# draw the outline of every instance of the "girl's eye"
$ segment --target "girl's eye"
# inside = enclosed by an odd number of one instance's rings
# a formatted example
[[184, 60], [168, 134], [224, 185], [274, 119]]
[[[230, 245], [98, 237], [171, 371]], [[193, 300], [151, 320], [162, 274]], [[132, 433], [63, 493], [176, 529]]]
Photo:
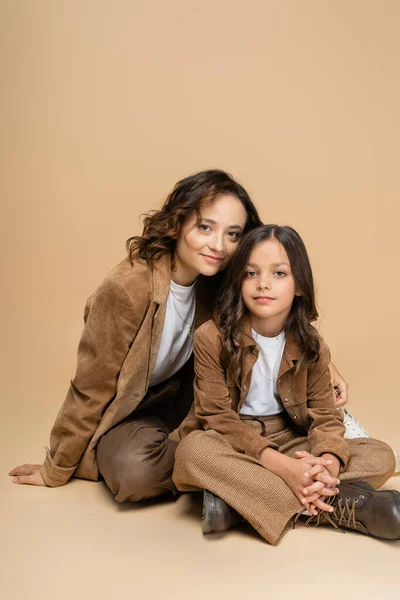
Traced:
[[254, 277], [258, 274], [254, 271], [246, 271], [246, 276], [250, 278]]
[[199, 227], [199, 229], [205, 232], [211, 231], [211, 229], [209, 225], [204, 224], [200, 224]]
[[283, 277], [287, 274], [284, 271], [280, 270], [276, 271], [275, 274], [279, 277]]
[[238, 241], [240, 238], [240, 234], [237, 232], [231, 231], [233, 232], [229, 232], [229, 237], [234, 241]]

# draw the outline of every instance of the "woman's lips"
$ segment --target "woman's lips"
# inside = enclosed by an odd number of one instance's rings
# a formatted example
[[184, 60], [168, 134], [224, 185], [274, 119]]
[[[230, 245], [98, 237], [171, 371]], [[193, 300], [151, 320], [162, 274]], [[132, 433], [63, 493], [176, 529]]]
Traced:
[[201, 255], [208, 263], [213, 264], [220, 264], [223, 260], [223, 258], [214, 256], [212, 255], [207, 255], [203, 254]]

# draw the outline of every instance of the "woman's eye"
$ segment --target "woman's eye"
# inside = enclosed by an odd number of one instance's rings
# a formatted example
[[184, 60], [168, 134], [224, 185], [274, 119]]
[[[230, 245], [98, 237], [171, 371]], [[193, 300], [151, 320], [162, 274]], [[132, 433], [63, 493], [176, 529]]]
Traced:
[[237, 241], [240, 239], [240, 234], [237, 232], [231, 231], [233, 232], [229, 232], [229, 236], [232, 240]]
[[246, 274], [246, 276], [252, 278], [250, 277], [254, 277], [258, 274], [254, 271], [247, 271]]
[[200, 224], [199, 227], [200, 230], [206, 232], [211, 231], [211, 229], [209, 225], [204, 224]]
[[279, 277], [284, 277], [286, 274], [286, 272], [279, 270], [274, 273]]

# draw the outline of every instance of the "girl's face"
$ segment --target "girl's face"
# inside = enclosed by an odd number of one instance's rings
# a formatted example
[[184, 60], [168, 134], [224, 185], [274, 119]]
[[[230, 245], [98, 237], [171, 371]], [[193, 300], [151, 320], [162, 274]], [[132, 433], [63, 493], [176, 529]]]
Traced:
[[245, 228], [247, 216], [246, 210], [240, 201], [233, 195], [219, 195], [212, 202], [201, 207], [201, 221], [197, 225], [197, 215], [195, 211], [189, 215], [183, 225], [177, 241], [174, 257], [175, 270], [172, 277], [176, 283], [183, 285], [190, 285], [199, 274], [210, 276], [214, 275], [226, 266], [230, 258], [236, 250], [238, 242]]
[[242, 294], [244, 302], [250, 313], [252, 326], [258, 333], [269, 335], [281, 330], [290, 311], [295, 295], [302, 295], [296, 291], [296, 286], [287, 254], [282, 244], [275, 237], [258, 244], [251, 252], [242, 285]]

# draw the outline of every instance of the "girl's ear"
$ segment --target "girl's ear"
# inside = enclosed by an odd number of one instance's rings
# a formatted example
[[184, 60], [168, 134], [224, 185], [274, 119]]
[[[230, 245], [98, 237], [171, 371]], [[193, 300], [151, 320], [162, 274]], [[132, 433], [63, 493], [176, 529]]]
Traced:
[[296, 288], [295, 295], [296, 296], [300, 297], [301, 296], [303, 295], [302, 291], [298, 288]]

